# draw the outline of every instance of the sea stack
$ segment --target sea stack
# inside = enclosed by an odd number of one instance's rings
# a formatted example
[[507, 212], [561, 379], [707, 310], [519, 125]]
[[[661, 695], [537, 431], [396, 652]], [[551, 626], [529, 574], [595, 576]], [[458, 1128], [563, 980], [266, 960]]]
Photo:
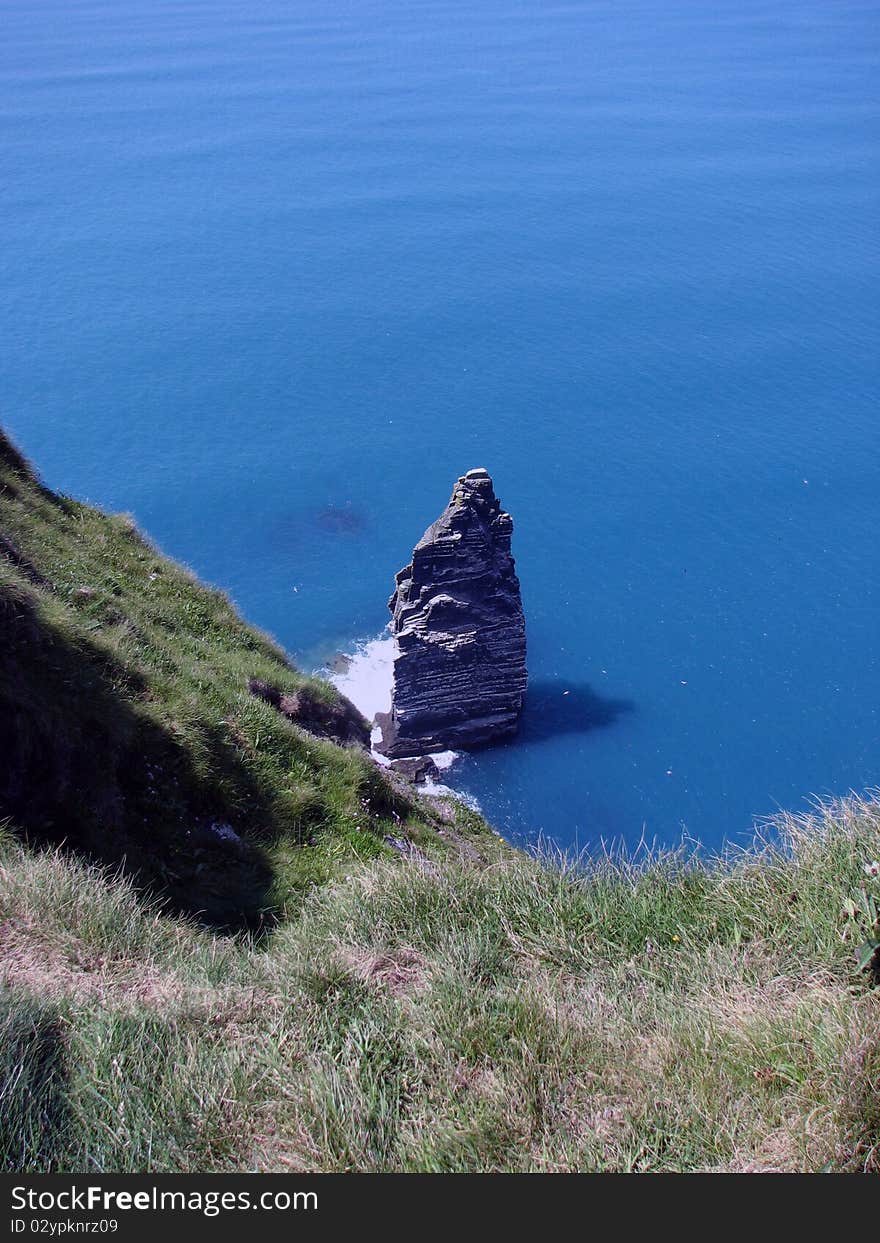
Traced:
[[484, 468], [470, 470], [457, 481], [448, 506], [415, 546], [412, 562], [396, 575], [396, 589], [390, 600], [393, 633], [397, 643], [391, 711], [376, 717], [382, 736], [377, 749], [391, 758], [416, 756], [446, 750], [477, 747], [513, 736], [517, 729], [527, 683], [525, 625], [518, 580], [511, 551], [512, 520], [496, 498], [491, 477]]

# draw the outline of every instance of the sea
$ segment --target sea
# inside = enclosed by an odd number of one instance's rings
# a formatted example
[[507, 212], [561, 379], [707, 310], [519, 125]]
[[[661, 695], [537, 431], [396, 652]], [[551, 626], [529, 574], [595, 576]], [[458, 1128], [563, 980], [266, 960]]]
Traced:
[[710, 850], [747, 841], [766, 816], [880, 784], [880, 414], [877, 401], [880, 251], [880, 5], [863, 0], [175, 0], [0, 0], [0, 291], [3, 423], [53, 487], [134, 517], [162, 549], [229, 594], [249, 620], [274, 635], [304, 670], [324, 670], [369, 709], [387, 701], [390, 668], [387, 601], [399, 570], [465, 470], [486, 466], [515, 524], [513, 543], [527, 621], [530, 684], [520, 736], [508, 745], [452, 758], [442, 778], [512, 840], [580, 850], [699, 841]]

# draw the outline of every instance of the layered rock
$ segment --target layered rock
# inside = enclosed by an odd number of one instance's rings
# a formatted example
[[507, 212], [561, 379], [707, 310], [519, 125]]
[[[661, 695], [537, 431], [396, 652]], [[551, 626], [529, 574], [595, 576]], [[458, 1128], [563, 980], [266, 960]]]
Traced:
[[423, 784], [440, 780], [440, 774], [439, 770], [429, 754], [415, 757], [393, 759], [390, 763], [390, 768], [414, 784]]
[[377, 716], [382, 736], [378, 749], [391, 757], [414, 756], [442, 750], [474, 747], [510, 737], [517, 729], [527, 683], [525, 627], [518, 580], [511, 551], [512, 518], [501, 507], [488, 472], [482, 468], [470, 471], [457, 481], [447, 508], [416, 545], [411, 563], [396, 575], [396, 589], [389, 603], [397, 646], [391, 712]]

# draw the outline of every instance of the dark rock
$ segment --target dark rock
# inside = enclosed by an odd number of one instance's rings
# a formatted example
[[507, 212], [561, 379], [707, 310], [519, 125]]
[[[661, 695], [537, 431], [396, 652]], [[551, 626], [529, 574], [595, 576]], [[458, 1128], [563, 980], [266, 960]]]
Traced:
[[390, 766], [392, 770], [400, 774], [410, 781], [417, 784], [438, 781], [441, 774], [434, 761], [428, 756], [394, 759]]
[[353, 704], [345, 696], [337, 695], [334, 702], [328, 702], [321, 698], [310, 688], [306, 686], [295, 692], [283, 694], [280, 703], [280, 712], [302, 728], [320, 737], [325, 737], [342, 744], [353, 744], [369, 749], [371, 729], [369, 725]]
[[269, 704], [276, 709], [280, 708], [280, 704], [282, 692], [278, 687], [259, 679], [252, 677], [248, 679], [248, 690], [250, 694]]
[[510, 737], [517, 729], [527, 683], [525, 626], [518, 582], [511, 552], [512, 519], [499, 505], [489, 473], [479, 468], [459, 478], [447, 508], [416, 545], [412, 562], [396, 576], [396, 590], [389, 603], [397, 646], [391, 712], [377, 715], [382, 737], [378, 749], [390, 757], [411, 757], [439, 750], [475, 747]]
[[346, 697], [336, 694], [333, 702], [326, 701], [312, 687], [304, 686], [293, 692], [283, 692], [280, 688], [256, 678], [249, 678], [248, 689], [251, 694], [267, 703], [301, 728], [318, 737], [326, 738], [343, 745], [355, 745], [368, 748], [370, 743], [370, 726], [357, 709]]

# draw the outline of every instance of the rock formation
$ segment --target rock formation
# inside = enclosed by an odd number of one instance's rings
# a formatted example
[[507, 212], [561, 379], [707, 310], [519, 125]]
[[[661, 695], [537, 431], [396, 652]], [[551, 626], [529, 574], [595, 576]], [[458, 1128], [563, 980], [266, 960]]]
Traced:
[[329, 739], [339, 745], [369, 748], [371, 727], [355, 706], [346, 698], [338, 693], [332, 698], [325, 698], [307, 685], [293, 692], [282, 692], [279, 687], [253, 677], [248, 679], [248, 689], [251, 694], [269, 704], [289, 720], [315, 736]]
[[449, 505], [416, 545], [411, 563], [396, 575], [396, 590], [388, 603], [393, 615], [392, 628], [397, 644], [391, 712], [376, 717], [383, 736], [377, 748], [390, 757], [414, 756], [442, 750], [474, 747], [509, 737], [517, 730], [527, 681], [525, 626], [518, 581], [511, 552], [512, 518], [501, 509], [487, 470], [473, 469], [457, 481]]
[[395, 759], [390, 762], [390, 768], [414, 784], [422, 784], [439, 781], [440, 777], [440, 772], [430, 755], [416, 757]]

